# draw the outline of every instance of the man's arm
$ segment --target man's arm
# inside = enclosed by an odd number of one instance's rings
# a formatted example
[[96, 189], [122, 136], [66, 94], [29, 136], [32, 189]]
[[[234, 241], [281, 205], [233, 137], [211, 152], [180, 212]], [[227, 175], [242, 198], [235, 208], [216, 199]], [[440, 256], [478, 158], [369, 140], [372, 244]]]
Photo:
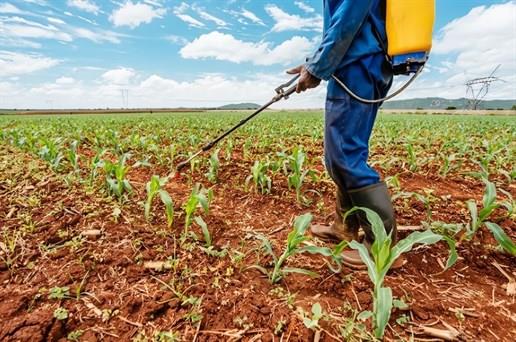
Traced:
[[331, 20], [331, 22], [316, 53], [306, 62], [306, 69], [314, 76], [320, 79], [329, 80], [331, 76], [337, 69], [341, 60], [346, 53], [360, 28], [367, 16], [374, 0], [342, 0], [340, 5], [336, 8]]
[[298, 93], [310, 88], [314, 88], [318, 86], [321, 79], [328, 80], [338, 67], [340, 62], [347, 51], [370, 10], [374, 0], [342, 0], [340, 4], [335, 10], [329, 26], [324, 35], [321, 43], [315, 54], [309, 59], [306, 64], [287, 71], [290, 74], [301, 74], [298, 84], [297, 91]]

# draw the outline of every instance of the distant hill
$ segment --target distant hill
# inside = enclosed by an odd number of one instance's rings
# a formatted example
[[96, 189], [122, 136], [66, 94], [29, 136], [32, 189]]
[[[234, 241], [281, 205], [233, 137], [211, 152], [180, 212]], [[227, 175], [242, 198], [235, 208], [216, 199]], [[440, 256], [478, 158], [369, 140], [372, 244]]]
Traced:
[[218, 107], [217, 109], [224, 110], [255, 110], [261, 107], [260, 105], [253, 103], [239, 103], [237, 104], [230, 104]]
[[[463, 98], [457, 99], [448, 99], [436, 97], [432, 97], [430, 98], [419, 98], [404, 100], [394, 100], [385, 102], [382, 106], [383, 109], [445, 109], [454, 107], [457, 109], [464, 109], [467, 103], [467, 99]], [[490, 100], [488, 101], [483, 101], [481, 107], [483, 109], [510, 109], [516, 104], [516, 100]]]

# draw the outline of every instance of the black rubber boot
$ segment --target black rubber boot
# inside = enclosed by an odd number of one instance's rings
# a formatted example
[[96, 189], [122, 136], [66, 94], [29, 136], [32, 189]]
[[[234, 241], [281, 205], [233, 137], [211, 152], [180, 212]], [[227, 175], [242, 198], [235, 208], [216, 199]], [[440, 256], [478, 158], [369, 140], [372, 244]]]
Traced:
[[[387, 234], [392, 231], [392, 236], [393, 246], [396, 242], [397, 234], [397, 229], [393, 207], [388, 189], [385, 183], [381, 182], [376, 184], [353, 190], [349, 190], [348, 194], [354, 206], [369, 208], [377, 213], [383, 221]], [[374, 235], [364, 212], [360, 211], [356, 216], [366, 236], [367, 241], [370, 243], [374, 242]]]
[[311, 227], [312, 234], [326, 240], [338, 242], [345, 240], [347, 241], [358, 240], [358, 232], [360, 225], [357, 217], [353, 215], [348, 216], [344, 223], [344, 214], [353, 207], [351, 200], [348, 194], [339, 190], [337, 191], [336, 206], [334, 216], [334, 221], [331, 225], [317, 224], [313, 224]]
[[353, 234], [353, 235], [357, 235], [360, 227], [360, 224], [356, 215], [348, 215], [345, 222], [343, 220], [345, 213], [350, 210], [354, 206], [348, 193], [338, 190], [337, 192], [336, 205], [335, 220], [341, 223], [345, 223], [347, 230]]

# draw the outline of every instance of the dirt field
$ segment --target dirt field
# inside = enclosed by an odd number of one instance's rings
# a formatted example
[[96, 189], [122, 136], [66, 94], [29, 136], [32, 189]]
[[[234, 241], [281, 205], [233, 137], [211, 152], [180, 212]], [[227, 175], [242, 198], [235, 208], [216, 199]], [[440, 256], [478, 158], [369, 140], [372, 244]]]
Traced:
[[[0, 263], [0, 341], [238, 341], [294, 341], [373, 340], [371, 320], [363, 321], [357, 317], [360, 312], [372, 309], [371, 282], [366, 271], [354, 271], [344, 266], [340, 273], [333, 273], [322, 256], [300, 254], [288, 260], [288, 266], [307, 268], [320, 274], [315, 278], [291, 273], [275, 285], [251, 265], [269, 266], [272, 259], [263, 254], [255, 234], [262, 233], [271, 240], [274, 250], [281, 254], [295, 217], [308, 212], [313, 214], [315, 222], [331, 222], [335, 188], [329, 178], [323, 176], [321, 136], [306, 135], [297, 141], [305, 146], [310, 169], [321, 177], [303, 183], [304, 201], [300, 204], [282, 172], [270, 173], [273, 187], [268, 195], [245, 187], [254, 160], [280, 151], [275, 145], [255, 146], [247, 153], [245, 146], [237, 141], [228, 153], [222, 148], [216, 182], [207, 181], [205, 174], [210, 167], [205, 163], [169, 181], [164, 187], [174, 201], [174, 222], [169, 229], [161, 202], [154, 201], [155, 210], [149, 222], [143, 214], [147, 183], [152, 175], [168, 175], [170, 168], [152, 159], [149, 167], [133, 167], [138, 158], [133, 158], [125, 178], [132, 186], [132, 194], [122, 201], [106, 193], [101, 170], [96, 181], [88, 184], [89, 165], [96, 152], [88, 139], [88, 129], [83, 128], [78, 152], [80, 173], [70, 173], [70, 166], [56, 169], [28, 149], [18, 146], [6, 134], [0, 142], [0, 226], [4, 251]], [[417, 247], [407, 255], [408, 264], [386, 276], [386, 284], [408, 307], [394, 308], [384, 340], [438, 340], [438, 333], [456, 334], [454, 339], [469, 341], [512, 341], [516, 338], [515, 258], [501, 251], [489, 230], [484, 227], [470, 240], [457, 242], [458, 261], [452, 268], [444, 270], [449, 251], [446, 242]], [[384, 159], [400, 155], [400, 161], [410, 156], [386, 145], [374, 144], [372, 159], [393, 190], [399, 225], [411, 226], [443, 222], [467, 224], [470, 218], [465, 202], [472, 199], [481, 204], [485, 186], [482, 180], [465, 174], [464, 169], [473, 168], [469, 153], [459, 168], [443, 176], [436, 160], [422, 163], [423, 153], [417, 156], [420, 166], [413, 172], [406, 162], [385, 163]], [[198, 238], [181, 235], [185, 221], [184, 205], [195, 183], [201, 183], [213, 190], [214, 197], [208, 214], [203, 214], [213, 241], [211, 249], [204, 247], [200, 225], [193, 223], [190, 229]], [[515, 241], [516, 223], [500, 205], [490, 217]], [[303, 321], [315, 303], [320, 303], [324, 312], [317, 329], [308, 329]], [[490, 173], [490, 180], [511, 195], [516, 197], [516, 185], [500, 173]], [[513, 147], [501, 153], [508, 157], [494, 169], [514, 171]], [[7, 129], [29, 127], [27, 121], [0, 121], [0, 127]], [[506, 141], [515, 135], [514, 120], [502, 123]], [[252, 133], [270, 123], [266, 120], [258, 122], [243, 135]], [[187, 132], [198, 130], [205, 123], [194, 121]], [[120, 134], [128, 134], [127, 127], [134, 127], [127, 124], [116, 128]], [[62, 136], [58, 129], [40, 133]], [[381, 127], [376, 139], [386, 139]], [[426, 200], [409, 194], [427, 194]], [[108, 152], [104, 159], [113, 159], [115, 155]], [[479, 153], [486, 152], [479, 142]], [[498, 192], [498, 200], [507, 198]], [[325, 245], [315, 238], [313, 243]]]

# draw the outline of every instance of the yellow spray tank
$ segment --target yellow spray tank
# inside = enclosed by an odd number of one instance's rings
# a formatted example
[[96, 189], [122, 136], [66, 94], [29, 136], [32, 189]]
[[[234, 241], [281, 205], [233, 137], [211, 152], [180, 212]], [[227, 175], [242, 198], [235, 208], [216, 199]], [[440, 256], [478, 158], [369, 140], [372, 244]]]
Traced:
[[387, 52], [391, 59], [396, 74], [407, 74], [415, 71], [425, 63], [432, 46], [432, 36], [435, 17], [435, 0], [386, 0], [386, 27], [388, 42]]
[[386, 26], [388, 45], [387, 47], [383, 47], [392, 66], [394, 75], [407, 75], [414, 74], [402, 87], [384, 98], [378, 99], [365, 99], [355, 94], [336, 76], [332, 74], [332, 78], [351, 96], [355, 99], [361, 102], [370, 104], [381, 103], [396, 96], [406, 89], [417, 77], [422, 71], [427, 59], [432, 46], [432, 36], [435, 17], [435, 0], [386, 0]]

